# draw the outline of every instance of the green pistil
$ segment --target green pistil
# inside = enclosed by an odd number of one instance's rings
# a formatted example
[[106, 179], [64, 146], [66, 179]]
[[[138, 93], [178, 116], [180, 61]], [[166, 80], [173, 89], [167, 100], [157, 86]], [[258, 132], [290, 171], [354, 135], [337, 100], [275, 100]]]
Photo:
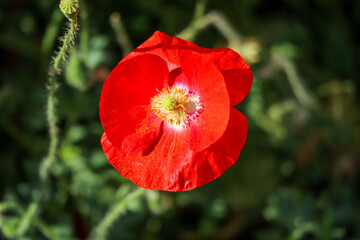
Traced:
[[174, 110], [176, 103], [175, 99], [171, 96], [167, 96], [163, 98], [162, 103], [162, 104], [164, 108], [165, 109], [169, 111]]

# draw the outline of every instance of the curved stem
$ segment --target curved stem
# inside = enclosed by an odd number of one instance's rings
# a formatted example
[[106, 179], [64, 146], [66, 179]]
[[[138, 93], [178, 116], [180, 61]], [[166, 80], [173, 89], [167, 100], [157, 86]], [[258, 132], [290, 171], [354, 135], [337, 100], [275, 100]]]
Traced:
[[127, 196], [114, 206], [108, 211], [103, 219], [96, 227], [90, 235], [90, 239], [99, 240], [101, 240], [106, 239], [106, 235], [109, 229], [113, 224], [126, 210], [129, 203], [134, 199], [135, 199], [145, 193], [145, 189], [138, 187], [138, 189], [127, 195]]
[[241, 35], [237, 32], [224, 15], [217, 11], [213, 11], [194, 19], [190, 26], [177, 35], [177, 37], [193, 41], [199, 33], [202, 30], [206, 28], [211, 25], [213, 25], [227, 40], [231, 45], [237, 46], [241, 45], [242, 39]]
[[50, 71], [49, 76], [49, 93], [47, 103], [47, 119], [49, 128], [50, 140], [48, 154], [45, 158], [40, 168], [40, 176], [42, 181], [46, 181], [48, 177], [49, 173], [49, 169], [54, 162], [55, 162], [57, 145], [58, 145], [57, 125], [57, 121], [55, 108], [56, 102], [55, 95], [57, 87], [57, 77], [60, 73], [60, 65], [65, 56], [67, 49], [73, 44], [73, 40], [77, 28], [77, 24], [75, 20], [70, 20], [70, 27], [63, 41], [63, 43], [57, 55], [54, 59], [54, 63]]
[[318, 108], [318, 104], [315, 98], [314, 98], [309, 94], [301, 80], [299, 76], [295, 66], [292, 62], [288, 60], [283, 62], [283, 67], [289, 81], [291, 87], [295, 95], [299, 101], [301, 105], [317, 110]]
[[319, 105], [316, 98], [305, 88], [304, 84], [301, 79], [293, 62], [290, 60], [284, 57], [280, 56], [275, 56], [273, 61], [275, 61], [275, 64], [282, 68], [286, 75], [290, 85], [296, 97], [301, 105], [307, 108], [315, 110], [319, 110]]
[[[35, 217], [31, 218], [33, 219], [29, 219], [30, 223], [32, 224], [40, 230], [43, 234], [45, 236], [49, 239], [52, 240], [58, 240], [59, 238], [52, 232], [51, 228], [46, 225], [43, 221]], [[11, 210], [21, 215], [22, 215], [26, 214], [25, 210], [20, 206], [16, 203], [12, 202], [2, 202], [4, 203], [0, 203], [0, 215], [1, 215], [3, 211], [11, 211]], [[17, 236], [13, 236], [13, 237], [17, 237], [20, 235], [15, 235]]]
[[202, 22], [204, 18], [205, 9], [206, 9], [207, 0], [198, 0], [196, 3], [196, 4], [193, 17], [188, 27], [178, 34], [177, 37], [189, 40], [190, 41], [194, 40], [195, 37], [198, 31], [202, 29], [203, 27], [198, 25], [204, 25], [199, 22]]
[[60, 65], [62, 61], [65, 57], [66, 52], [73, 44], [76, 31], [77, 27], [77, 20], [69, 19], [70, 23], [69, 31], [65, 35], [65, 37], [62, 41], [62, 45], [59, 51], [56, 55], [54, 59], [53, 65], [49, 73], [49, 93], [47, 101], [47, 109], [46, 111], [50, 138], [50, 142], [47, 156], [45, 157], [40, 165], [40, 178], [41, 180], [39, 193], [36, 198], [29, 206], [24, 213], [17, 229], [17, 236], [21, 237], [25, 234], [28, 229], [30, 222], [34, 221], [35, 215], [38, 213], [47, 183], [46, 182], [48, 178], [50, 171], [51, 167], [55, 161], [56, 157], [56, 152], [58, 144], [57, 126], [56, 109], [56, 102], [55, 95], [57, 87], [57, 76], [61, 73]]

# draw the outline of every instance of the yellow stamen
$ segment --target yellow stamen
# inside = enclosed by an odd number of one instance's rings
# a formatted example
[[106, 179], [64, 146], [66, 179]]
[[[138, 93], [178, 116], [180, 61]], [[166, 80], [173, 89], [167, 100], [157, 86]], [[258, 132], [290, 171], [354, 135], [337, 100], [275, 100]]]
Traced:
[[172, 125], [177, 126], [183, 127], [187, 125], [189, 120], [189, 115], [193, 113], [190, 112], [190, 103], [196, 106], [200, 106], [199, 98], [186, 90], [182, 88], [174, 87], [168, 87], [161, 90], [155, 89], [158, 93], [155, 97], [151, 98], [151, 109], [153, 109], [156, 115], [164, 121]]

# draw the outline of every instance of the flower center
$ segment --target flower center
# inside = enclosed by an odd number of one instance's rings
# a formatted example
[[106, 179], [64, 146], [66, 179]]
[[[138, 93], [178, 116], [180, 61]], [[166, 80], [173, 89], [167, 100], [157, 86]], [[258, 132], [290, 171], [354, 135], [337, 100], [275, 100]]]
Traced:
[[199, 96], [195, 95], [194, 93], [182, 88], [176, 87], [168, 87], [167, 89], [157, 90], [159, 92], [152, 100], [151, 104], [152, 108], [155, 112], [162, 120], [171, 125], [175, 127], [180, 127], [182, 128], [188, 126], [191, 120], [195, 119], [199, 115], [203, 108], [202, 104], [200, 102]]
[[169, 96], [165, 96], [162, 101], [162, 105], [166, 110], [170, 111], [174, 110], [174, 109], [176, 105], [176, 101], [173, 96], [167, 95]]

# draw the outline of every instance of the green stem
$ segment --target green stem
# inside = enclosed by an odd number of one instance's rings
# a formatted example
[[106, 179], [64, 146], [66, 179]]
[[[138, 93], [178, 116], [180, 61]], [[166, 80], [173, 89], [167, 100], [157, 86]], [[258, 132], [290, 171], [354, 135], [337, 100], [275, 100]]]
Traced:
[[[45, 223], [41, 220], [35, 217], [31, 217], [33, 218], [29, 219], [30, 223], [32, 224], [40, 230], [43, 234], [45, 236], [49, 239], [53, 240], [57, 240], [59, 239]], [[17, 204], [13, 202], [2, 202], [4, 203], [0, 203], [0, 216], [3, 211], [9, 211], [11, 210], [18, 213], [18, 214], [22, 215], [26, 214], [25, 210], [20, 206]], [[17, 235], [12, 237], [16, 238], [14, 237], [19, 237], [19, 235]]]
[[54, 60], [54, 63], [50, 71], [49, 76], [49, 93], [47, 103], [47, 119], [49, 128], [50, 140], [48, 154], [45, 158], [40, 168], [40, 176], [42, 181], [46, 181], [49, 174], [49, 170], [51, 166], [55, 161], [56, 157], [56, 152], [58, 143], [57, 126], [57, 120], [55, 108], [56, 102], [55, 95], [57, 87], [57, 77], [60, 73], [60, 65], [65, 56], [66, 52], [73, 43], [73, 39], [77, 28], [76, 20], [70, 20], [70, 28], [65, 37], [61, 48]]
[[242, 39], [241, 35], [236, 30], [223, 14], [215, 11], [213, 12], [208, 13], [209, 23], [210, 21], [227, 40], [230, 44], [235, 45], [241, 45]]
[[61, 23], [63, 20], [63, 16], [60, 11], [59, 12], [57, 8], [54, 12], [49, 24], [47, 27], [41, 46], [41, 50], [42, 62], [43, 65], [47, 64], [47, 60], [50, 56], [58, 35], [60, 28]]
[[[241, 46], [242, 39], [241, 35], [237, 32], [224, 15], [216, 11], [210, 12], [205, 15], [200, 15], [204, 11], [196, 10], [193, 20], [189, 27], [185, 29], [180, 33], [177, 36], [180, 38], [186, 39], [192, 41], [194, 40], [200, 31], [206, 28], [211, 25], [212, 25], [226, 38], [230, 45], [237, 49]], [[204, 6], [201, 5], [206, 3], [201, 1], [197, 4], [197, 8], [204, 9]]]
[[132, 200], [137, 198], [141, 196], [144, 192], [145, 194], [145, 189], [139, 187], [139, 188], [129, 194], [124, 198], [117, 204], [110, 209], [106, 214], [102, 221], [97, 225], [93, 232], [90, 236], [90, 239], [99, 240], [101, 240], [106, 239], [106, 235], [109, 229], [113, 224], [126, 210], [128, 205]]
[[193, 21], [195, 21], [202, 17], [204, 14], [206, 9], [207, 1], [209, 0], [198, 0], [196, 4], [195, 10], [194, 12]]
[[293, 62], [292, 62], [288, 59], [281, 57], [274, 58], [282, 68], [287, 76], [287, 78], [294, 93], [300, 104], [306, 107], [311, 109], [318, 110], [318, 103], [317, 101], [306, 89], [299, 75]]
[[[190, 41], [194, 40], [194, 39], [196, 35], [199, 30], [203, 29], [203, 27], [204, 15], [206, 7], [207, 0], [197, 0], [196, 4], [193, 17], [188, 27], [181, 32], [177, 36], [180, 38], [186, 39]], [[207, 24], [208, 23], [204, 24], [207, 25]]]
[[88, 66], [89, 58], [88, 60], [89, 50], [89, 30], [88, 15], [86, 3], [85, 1], [82, 1], [81, 4], [80, 18], [82, 29], [80, 33], [80, 49], [82, 61], [84, 62], [86, 66]]
[[67, 50], [74, 44], [74, 38], [77, 28], [77, 20], [75, 15], [73, 19], [65, 15], [69, 19], [70, 23], [69, 29], [65, 35], [65, 37], [62, 41], [62, 45], [59, 51], [56, 55], [51, 69], [49, 73], [49, 93], [47, 103], [47, 118], [50, 138], [50, 142], [47, 156], [45, 157], [40, 165], [40, 178], [41, 180], [39, 193], [37, 194], [36, 198], [29, 206], [26, 211], [21, 209], [22, 217], [16, 231], [16, 236], [20, 238], [25, 234], [28, 229], [31, 222], [32, 222], [40, 228], [42, 228], [45, 235], [49, 235], [49, 231], [45, 229], [46, 225], [37, 220], [35, 216], [39, 211], [46, 187], [51, 167], [55, 161], [56, 157], [56, 152], [59, 140], [58, 141], [57, 129], [56, 104], [55, 94], [57, 87], [57, 77], [60, 73], [60, 66], [62, 61], [65, 57]]
[[117, 12], [115, 12], [110, 15], [110, 24], [116, 36], [117, 41], [120, 46], [121, 47], [123, 52], [123, 56], [125, 56], [131, 52], [133, 48], [132, 45], [132, 44], [129, 38], [124, 25], [121, 19], [121, 15]]
[[[56, 152], [58, 143], [57, 126], [57, 120], [56, 113], [55, 109], [56, 103], [55, 95], [57, 87], [57, 77], [60, 73], [60, 65], [65, 56], [66, 52], [73, 43], [73, 39], [77, 28], [77, 24], [76, 20], [69, 19], [70, 23], [70, 27], [63, 40], [62, 45], [59, 51], [54, 59], [54, 62], [49, 74], [49, 93], [47, 103], [47, 119], [49, 128], [50, 142], [49, 146], [48, 155], [45, 157], [40, 166], [40, 178], [41, 180], [39, 193], [35, 200], [32, 202], [24, 213], [17, 229], [17, 236], [21, 237], [25, 234], [28, 229], [30, 222], [34, 221], [35, 216], [39, 211], [46, 186], [46, 182], [49, 176], [51, 166], [52, 166], [55, 161], [56, 157]], [[41, 223], [37, 223], [41, 225]]]

